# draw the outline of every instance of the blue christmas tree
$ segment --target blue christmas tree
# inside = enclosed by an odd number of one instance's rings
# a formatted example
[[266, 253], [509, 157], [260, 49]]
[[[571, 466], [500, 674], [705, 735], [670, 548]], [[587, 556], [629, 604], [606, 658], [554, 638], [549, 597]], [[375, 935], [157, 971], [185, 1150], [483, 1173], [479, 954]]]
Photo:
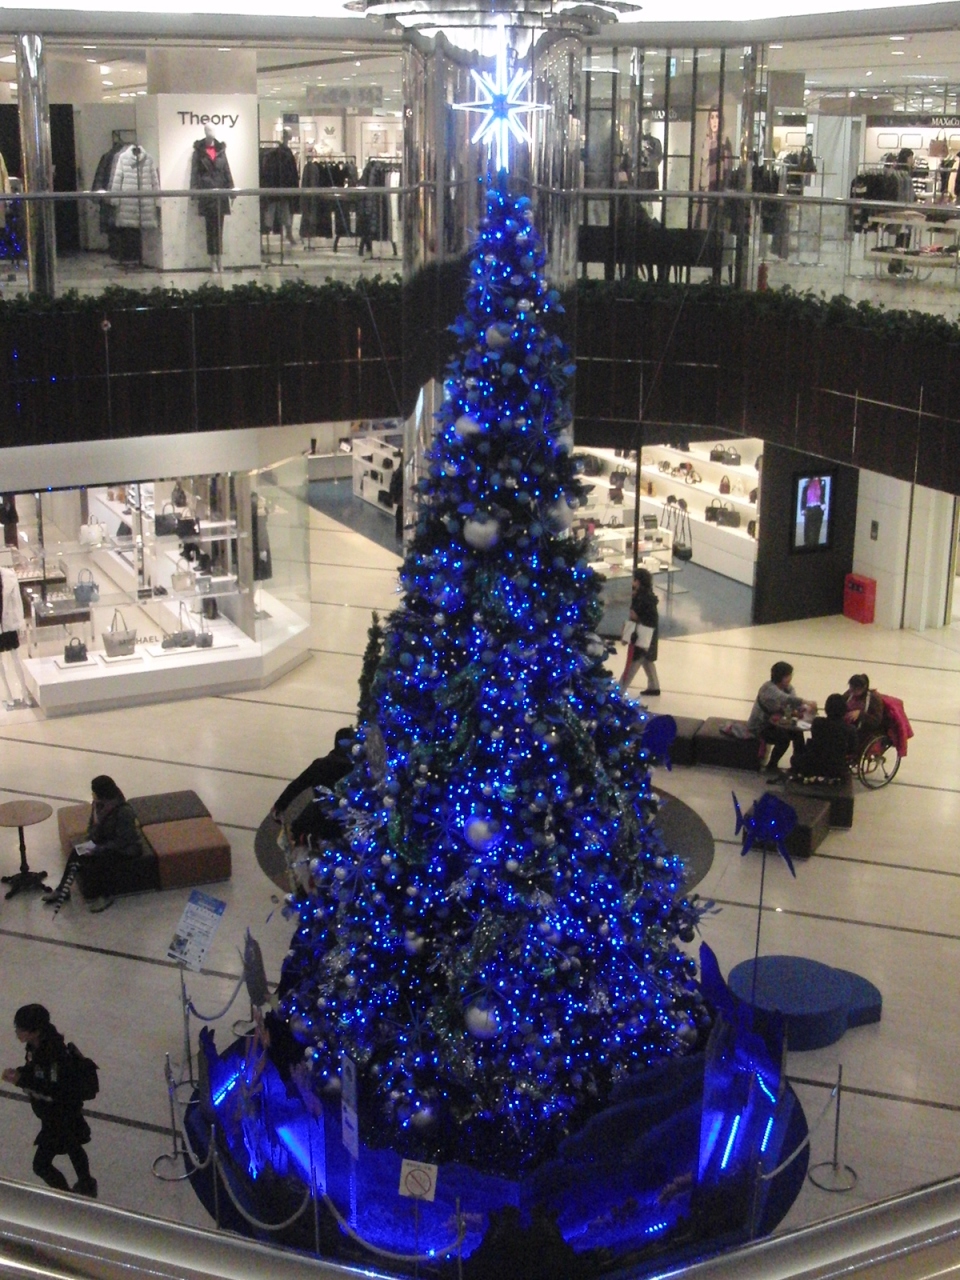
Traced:
[[663, 849], [650, 826], [655, 809], [642, 737], [648, 716], [620, 694], [604, 665], [607, 649], [597, 635], [601, 581], [587, 565], [585, 544], [569, 532], [584, 495], [572, 454], [571, 411], [564, 394], [574, 367], [550, 325], [561, 301], [543, 278], [544, 254], [527, 198], [512, 198], [501, 186], [489, 190], [462, 314], [454, 327], [461, 351], [447, 372], [446, 397], [420, 489], [420, 519], [401, 573], [404, 598], [387, 625], [384, 652], [373, 684], [374, 716], [360, 728], [357, 767], [339, 787], [343, 837], [318, 851], [310, 865], [311, 889], [292, 904], [300, 917], [283, 974], [283, 1013], [306, 1052], [317, 1090], [335, 1088], [342, 1053], [359, 1067], [362, 1136], [419, 1158], [457, 1158], [502, 1171], [534, 1163], [608, 1101], [620, 1082], [696, 1045], [709, 1019], [694, 979], [695, 965], [677, 946], [692, 939], [698, 908], [682, 897], [683, 865]]

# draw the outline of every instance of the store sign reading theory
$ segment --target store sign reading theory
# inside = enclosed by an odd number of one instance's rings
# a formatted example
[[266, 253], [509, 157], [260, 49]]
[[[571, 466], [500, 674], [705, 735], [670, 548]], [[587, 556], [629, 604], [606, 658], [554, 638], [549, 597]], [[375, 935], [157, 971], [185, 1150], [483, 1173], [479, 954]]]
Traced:
[[224, 126], [230, 128], [235, 128], [239, 120], [239, 113], [233, 114], [228, 113], [216, 114], [198, 114], [192, 111], [181, 110], [176, 112], [181, 121], [181, 125], [200, 126], [209, 124], [213, 126]]

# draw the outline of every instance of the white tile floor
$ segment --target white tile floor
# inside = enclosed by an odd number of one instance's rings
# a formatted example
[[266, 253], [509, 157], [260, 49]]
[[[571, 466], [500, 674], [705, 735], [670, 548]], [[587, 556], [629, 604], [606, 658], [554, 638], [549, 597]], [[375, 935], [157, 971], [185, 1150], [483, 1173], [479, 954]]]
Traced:
[[[896, 782], [882, 793], [858, 792], [855, 828], [834, 832], [793, 881], [777, 858], [769, 861], [761, 950], [793, 952], [854, 969], [879, 985], [885, 999], [881, 1024], [848, 1033], [835, 1047], [790, 1057], [791, 1074], [828, 1085], [842, 1062], [846, 1084], [840, 1156], [860, 1174], [854, 1193], [834, 1196], [807, 1185], [783, 1226], [806, 1223], [958, 1171], [960, 1167], [960, 1079], [955, 1067], [960, 995], [960, 630], [889, 633], [829, 618], [662, 642], [662, 711], [743, 716], [773, 660], [793, 660], [797, 688], [821, 700], [859, 669], [904, 700], [917, 732]], [[253, 855], [254, 832], [285, 781], [331, 743], [333, 732], [355, 710], [356, 684], [371, 611], [395, 604], [396, 558], [325, 517], [312, 512], [313, 658], [267, 690], [45, 722], [30, 712], [0, 713], [0, 799], [38, 795], [54, 805], [85, 799], [92, 775], [109, 771], [130, 795], [193, 786], [233, 843], [233, 879], [212, 889], [228, 906], [202, 975], [190, 975], [188, 992], [202, 1011], [222, 1006], [239, 971], [238, 950], [248, 924], [261, 943], [269, 976], [275, 979], [292, 929], [279, 910], [279, 893], [260, 871]], [[59, 1027], [100, 1062], [102, 1091], [95, 1103], [90, 1155], [104, 1201], [186, 1223], [210, 1223], [188, 1186], [155, 1181], [150, 1164], [169, 1144], [163, 1056], [182, 1057], [179, 981], [165, 951], [188, 894], [184, 891], [125, 898], [97, 917], [73, 901], [55, 920], [34, 894], [0, 902], [0, 955], [4, 976], [0, 1013], [0, 1065], [21, 1060], [11, 1026], [14, 1008], [30, 999], [47, 1002]], [[703, 922], [703, 933], [725, 970], [752, 954], [760, 863], [756, 855], [742, 860], [733, 833], [731, 784], [743, 803], [761, 792], [762, 778], [712, 769], [675, 769], [666, 784], [707, 820], [717, 841], [715, 864], [700, 890], [722, 908]], [[36, 1121], [12, 1088], [0, 1087], [4, 1174], [29, 1183]], [[30, 864], [57, 875], [62, 861], [53, 820], [27, 830]], [[797, 1088], [811, 1123], [825, 1105], [826, 1088], [804, 1084]], [[831, 1156], [832, 1112], [813, 1136], [813, 1160]], [[16, 832], [0, 831], [0, 871], [17, 867]], [[245, 1009], [240, 1002], [218, 1026], [221, 1044]]]

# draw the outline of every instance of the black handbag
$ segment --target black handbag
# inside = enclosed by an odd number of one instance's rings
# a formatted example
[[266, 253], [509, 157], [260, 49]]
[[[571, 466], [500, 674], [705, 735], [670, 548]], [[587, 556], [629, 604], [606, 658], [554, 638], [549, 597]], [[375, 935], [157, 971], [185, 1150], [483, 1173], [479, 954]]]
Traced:
[[755, 519], [751, 519], [747, 525], [747, 532], [749, 536], [755, 539], [757, 536], [757, 522]]
[[[177, 535], [178, 518], [176, 512], [173, 508], [173, 504], [168, 502], [159, 513], [155, 514], [155, 533], [156, 537]], [[170, 510], [166, 511], [168, 506]]]
[[719, 498], [714, 498], [704, 512], [706, 522], [713, 523], [718, 523], [719, 513], [722, 508], [723, 504]]
[[185, 648], [195, 646], [197, 632], [188, 625], [189, 620], [184, 617], [184, 606], [182, 601], [180, 605], [178, 624], [180, 629], [165, 636], [161, 642], [161, 648], [166, 649]]
[[86, 644], [78, 637], [74, 637], [65, 645], [64, 652], [64, 661], [67, 663], [73, 663], [86, 662], [88, 659]]
[[725, 447], [717, 445], [711, 448], [709, 458], [711, 462], [725, 462]]
[[685, 511], [680, 511], [672, 549], [673, 558], [684, 562], [691, 561], [693, 552], [691, 532], [689, 518]]
[[750, 490], [748, 497], [748, 501], [754, 504], [756, 504], [758, 500], [758, 488], [754, 488]]
[[735, 448], [727, 448], [725, 452], [725, 463], [729, 466], [741, 466], [741, 455]]
[[179, 538], [195, 537], [199, 535], [200, 529], [199, 519], [192, 513], [188, 511], [185, 514], [177, 516], [176, 523], [176, 533]]
[[724, 504], [718, 512], [717, 521], [718, 526], [732, 528], [739, 528], [741, 524], [741, 513], [737, 510], [731, 508], [729, 504]]

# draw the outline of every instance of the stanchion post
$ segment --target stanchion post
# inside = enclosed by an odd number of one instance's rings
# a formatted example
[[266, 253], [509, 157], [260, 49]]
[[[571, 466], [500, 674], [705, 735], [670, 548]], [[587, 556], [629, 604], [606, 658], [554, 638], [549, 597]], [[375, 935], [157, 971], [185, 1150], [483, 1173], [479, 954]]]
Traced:
[[844, 1193], [854, 1189], [859, 1177], [853, 1168], [840, 1162], [839, 1151], [839, 1142], [843, 1071], [842, 1064], [838, 1064], [834, 1133], [833, 1156], [832, 1160], [818, 1163], [808, 1170], [808, 1178], [814, 1185], [823, 1190], [835, 1193]]
[[211, 1165], [213, 1184], [214, 1211], [215, 1223], [218, 1230], [221, 1228], [220, 1211], [218, 1154], [216, 1144], [216, 1136], [215, 1125], [211, 1124], [210, 1129], [210, 1141]]
[[189, 1080], [191, 1086], [195, 1085], [190, 1037], [190, 1021], [189, 1002], [186, 991], [183, 965], [180, 969], [180, 981], [184, 1039], [183, 1044], [183, 1061], [186, 1066]]
[[460, 1198], [458, 1197], [456, 1201], [457, 1240], [457, 1260], [458, 1280], [463, 1280], [463, 1253], [462, 1248], [464, 1231]]

